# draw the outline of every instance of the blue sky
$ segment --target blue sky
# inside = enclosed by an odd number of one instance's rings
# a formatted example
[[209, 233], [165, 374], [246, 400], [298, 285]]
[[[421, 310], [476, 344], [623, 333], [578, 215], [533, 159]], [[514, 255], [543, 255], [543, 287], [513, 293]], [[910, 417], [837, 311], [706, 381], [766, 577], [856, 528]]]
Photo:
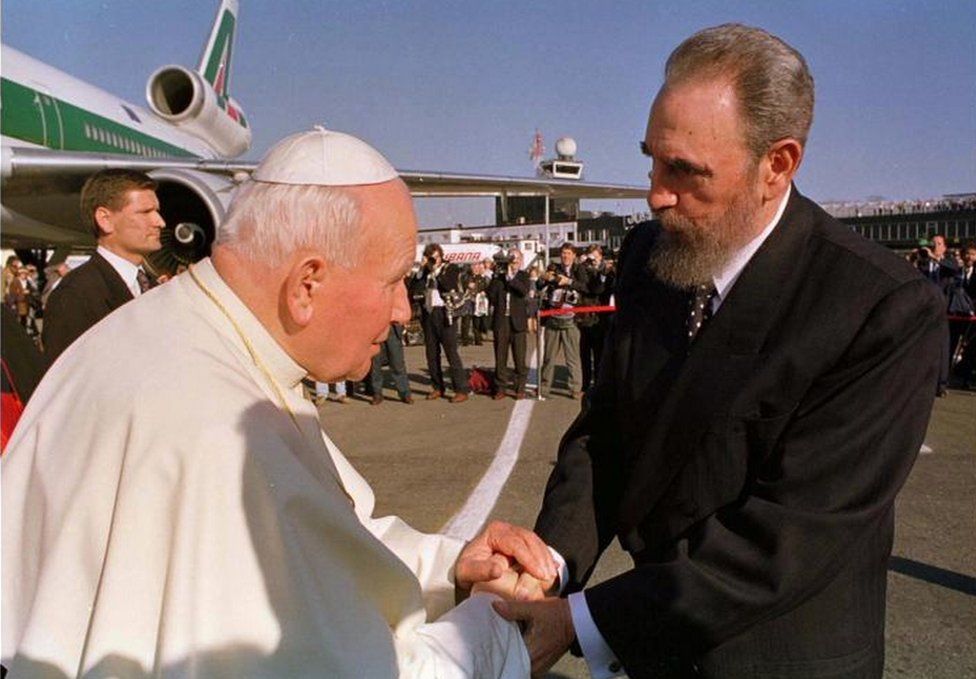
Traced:
[[[797, 185], [813, 199], [918, 198], [976, 189], [976, 2], [960, 1], [672, 2], [493, 1], [242, 0], [231, 87], [254, 129], [254, 144], [247, 157], [258, 158], [278, 138], [317, 123], [358, 135], [378, 147], [398, 168], [529, 176], [533, 171], [527, 152], [536, 127], [543, 133], [549, 153], [557, 137], [574, 136], [589, 180], [643, 185], [648, 167], [637, 146], [668, 53], [694, 30], [732, 20], [758, 25], [782, 37], [806, 55], [817, 84], [817, 101], [813, 130]], [[3, 0], [3, 42], [141, 105], [147, 76], [165, 63], [196, 64], [218, 0], [123, 1], [119, 0]], [[482, 224], [494, 218], [491, 200], [418, 201], [423, 225]], [[639, 201], [590, 205], [627, 213], [646, 209]]]

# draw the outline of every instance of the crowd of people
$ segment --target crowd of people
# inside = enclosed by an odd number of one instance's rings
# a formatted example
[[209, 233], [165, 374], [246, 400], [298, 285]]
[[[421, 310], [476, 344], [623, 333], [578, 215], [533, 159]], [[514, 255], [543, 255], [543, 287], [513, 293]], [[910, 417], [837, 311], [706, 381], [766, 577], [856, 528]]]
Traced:
[[945, 396], [950, 385], [968, 389], [976, 387], [976, 271], [976, 241], [965, 242], [958, 248], [949, 248], [945, 235], [937, 234], [931, 238], [929, 243], [906, 255], [906, 259], [916, 267], [920, 273], [937, 287], [944, 297], [949, 318], [949, 338], [941, 353], [941, 366], [938, 390], [938, 396]]
[[[496, 401], [510, 396], [518, 401], [533, 395], [549, 398], [559, 355], [568, 370], [567, 397], [578, 400], [597, 378], [605, 335], [610, 323], [615, 275], [613, 258], [605, 258], [602, 245], [594, 244], [579, 248], [566, 241], [559, 249], [559, 259], [546, 266], [541, 259], [525, 266], [523, 253], [516, 247], [500, 252], [497, 256], [465, 266], [447, 262], [439, 244], [426, 246], [421, 264], [405, 281], [412, 301], [413, 320], [421, 325], [430, 387], [425, 399], [436, 400], [448, 394], [441, 358], [447, 359], [453, 395], [448, 398], [453, 404], [467, 401], [472, 391], [484, 391]], [[330, 399], [344, 404], [350, 391], [361, 387], [372, 405], [383, 404], [383, 365], [389, 365], [393, 385], [401, 402], [413, 404], [403, 352], [405, 327], [395, 323], [373, 362], [369, 377], [361, 385], [315, 383], [309, 394], [317, 405]], [[482, 371], [472, 380], [460, 354], [459, 346], [481, 346], [490, 335], [493, 348], [494, 366], [487, 376]], [[537, 391], [531, 395], [528, 388], [530, 340], [543, 327], [545, 338]], [[479, 378], [487, 378], [488, 386], [477, 384]], [[595, 310], [576, 312], [580, 307]]]
[[[562, 246], [558, 261], [532, 276], [514, 251], [478, 272], [463, 272], [432, 245], [414, 274], [416, 220], [409, 189], [383, 155], [356, 137], [320, 128], [286, 138], [273, 147], [235, 194], [209, 256], [154, 290], [143, 260], [160, 247], [161, 218], [152, 180], [127, 170], [98, 173], [82, 189], [82, 214], [98, 239], [99, 250], [52, 291], [42, 334], [46, 352], [58, 355], [27, 405], [2, 462], [2, 662], [12, 676], [150, 676], [520, 677], [543, 675], [571, 648], [597, 677], [882, 677], [885, 657], [885, 607], [896, 498], [923, 444], [935, 396], [946, 329], [946, 298], [910, 264], [841, 224], [800, 193], [796, 183], [813, 118], [814, 80], [801, 53], [760, 28], [729, 23], [698, 31], [673, 50], [651, 107], [641, 148], [651, 161], [648, 203], [657, 218], [631, 228], [612, 268], [597, 250]], [[325, 385], [373, 376], [380, 344], [397, 372], [398, 331], [412, 316], [405, 278], [419, 303], [431, 383], [427, 399], [446, 396], [442, 354], [449, 363], [453, 404], [468, 401], [469, 388], [457, 344], [468, 302], [473, 342], [490, 326], [497, 364], [494, 397], [524, 397], [526, 341], [533, 298], [543, 311], [546, 342], [539, 389], [551, 395], [557, 354], [567, 363], [571, 398], [591, 383], [576, 420], [562, 436], [533, 530], [495, 521], [469, 542], [417, 531], [396, 516], [375, 517], [375, 493], [329, 436], [300, 385], [307, 376]], [[596, 583], [590, 578], [614, 539], [633, 564]], [[609, 301], [617, 310], [608, 333], [584, 307]]]

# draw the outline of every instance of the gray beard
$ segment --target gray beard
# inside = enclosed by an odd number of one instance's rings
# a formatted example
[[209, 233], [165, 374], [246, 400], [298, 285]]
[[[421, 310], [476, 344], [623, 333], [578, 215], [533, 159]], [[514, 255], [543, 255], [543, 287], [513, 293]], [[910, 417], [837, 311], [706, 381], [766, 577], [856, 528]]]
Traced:
[[723, 270], [735, 252], [747, 243], [758, 214], [758, 208], [752, 210], [743, 197], [731, 204], [726, 212], [716, 219], [698, 222], [668, 210], [657, 215], [663, 227], [660, 236], [648, 258], [648, 267], [655, 276], [667, 285], [679, 289], [690, 289], [705, 284], [711, 284], [716, 276]]

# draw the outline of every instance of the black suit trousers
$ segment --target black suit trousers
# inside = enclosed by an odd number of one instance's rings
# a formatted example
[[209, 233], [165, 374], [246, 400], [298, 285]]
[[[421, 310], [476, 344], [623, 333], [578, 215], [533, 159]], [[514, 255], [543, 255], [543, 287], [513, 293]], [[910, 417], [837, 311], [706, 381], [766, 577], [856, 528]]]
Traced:
[[591, 384], [597, 381], [600, 365], [600, 360], [603, 350], [605, 331], [603, 324], [597, 323], [589, 326], [580, 326], [580, 350], [582, 370], [582, 390], [587, 390]]
[[432, 386], [434, 390], [445, 392], [445, 385], [441, 362], [441, 349], [443, 346], [451, 371], [452, 385], [456, 393], [465, 393], [469, 391], [464, 367], [458, 351], [458, 343], [456, 322], [449, 323], [445, 307], [435, 307], [432, 311], [424, 313], [422, 321], [425, 339], [426, 358]]
[[[514, 389], [516, 393], [524, 393], [526, 386], [528, 371], [526, 360], [527, 338], [527, 330], [520, 331], [514, 330], [510, 319], [506, 319], [502, 322], [496, 324], [493, 342], [495, 357], [497, 389], [499, 393], [512, 384], [512, 378], [514, 373]], [[514, 370], [508, 368], [508, 356], [510, 350], [513, 360]]]

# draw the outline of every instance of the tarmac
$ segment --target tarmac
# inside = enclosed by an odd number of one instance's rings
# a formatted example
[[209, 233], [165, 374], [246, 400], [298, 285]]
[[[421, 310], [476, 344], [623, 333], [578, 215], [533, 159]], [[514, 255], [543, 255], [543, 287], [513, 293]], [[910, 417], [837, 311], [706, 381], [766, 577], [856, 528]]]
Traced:
[[[320, 406], [323, 427], [373, 487], [377, 498], [376, 515], [397, 514], [422, 531], [474, 531], [482, 518], [500, 519], [532, 527], [561, 437], [581, 406], [560, 383], [566, 376], [558, 370], [552, 395], [544, 401], [493, 400], [480, 394], [461, 404], [423, 399], [430, 390], [422, 347], [406, 347], [406, 358], [414, 399], [412, 406], [399, 402], [388, 379], [384, 403], [374, 407], [359, 389], [343, 404], [331, 401]], [[885, 677], [957, 679], [976, 676], [976, 392], [950, 391], [948, 396], [936, 400], [924, 447], [896, 503], [896, 541], [889, 567]], [[630, 568], [630, 560], [615, 542], [604, 555], [592, 579], [596, 583]], [[460, 348], [465, 367], [494, 367], [490, 340], [481, 345]], [[567, 655], [552, 670], [548, 677], [589, 677], [584, 661]], [[476, 496], [464, 517], [456, 516], [474, 491]], [[526, 423], [524, 436], [519, 443], [520, 424]]]

